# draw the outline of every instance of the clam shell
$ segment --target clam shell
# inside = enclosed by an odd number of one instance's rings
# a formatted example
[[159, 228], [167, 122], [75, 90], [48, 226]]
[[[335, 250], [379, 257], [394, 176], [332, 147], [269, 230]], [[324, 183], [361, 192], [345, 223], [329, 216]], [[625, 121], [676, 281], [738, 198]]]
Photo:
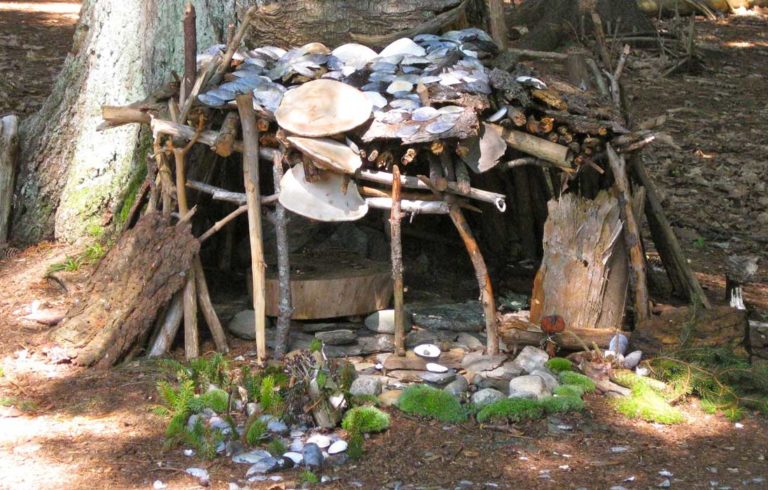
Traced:
[[355, 43], [350, 43], [339, 46], [330, 53], [340, 60], [346, 65], [351, 66], [358, 70], [363, 68], [372, 60], [377, 57], [377, 53], [367, 46]]
[[446, 367], [442, 365], [435, 363], [427, 363], [426, 366], [427, 371], [435, 373], [445, 373], [449, 371], [449, 368]]
[[399, 138], [407, 138], [412, 136], [416, 134], [419, 130], [419, 126], [415, 125], [402, 125], [397, 131], [395, 135]]
[[394, 100], [389, 103], [390, 107], [400, 109], [414, 110], [420, 107], [421, 104], [419, 102], [412, 99], [399, 98]]
[[223, 107], [227, 101], [219, 98], [215, 96], [208, 93], [198, 95], [197, 99], [202, 103], [208, 106], [213, 107]]
[[421, 357], [433, 359], [439, 357], [441, 353], [441, 349], [437, 345], [431, 344], [421, 344], [414, 347], [414, 352]]
[[394, 94], [398, 92], [410, 92], [413, 88], [413, 83], [403, 80], [395, 80], [387, 87], [386, 91], [390, 94]]
[[340, 453], [346, 451], [348, 447], [348, 443], [343, 440], [339, 440], [334, 442], [328, 447], [327, 452], [331, 455]]
[[362, 161], [359, 155], [352, 150], [349, 146], [329, 138], [309, 138], [294, 136], [287, 137], [289, 142], [303, 153], [311, 157], [317, 166], [321, 166], [328, 170], [345, 173], [352, 174], [362, 166]]
[[420, 57], [425, 55], [426, 53], [425, 49], [417, 44], [409, 38], [401, 38], [388, 45], [379, 55], [380, 57], [384, 57], [396, 55], [409, 56], [415, 56]]
[[362, 218], [368, 212], [368, 206], [365, 201], [360, 195], [355, 184], [351, 182], [347, 184], [346, 193], [342, 192], [345, 183], [344, 176], [332, 172], [320, 171], [320, 182], [306, 182], [303, 165], [296, 165], [281, 179], [281, 190], [278, 201], [288, 210], [305, 217], [325, 222], [353, 221]]
[[439, 116], [440, 114], [437, 109], [428, 106], [416, 109], [412, 114], [412, 120], [415, 121], [422, 122], [431, 120]]
[[376, 109], [380, 109], [386, 106], [388, 103], [387, 99], [379, 93], [375, 91], [363, 91], [364, 95], [368, 98], [375, 110]]

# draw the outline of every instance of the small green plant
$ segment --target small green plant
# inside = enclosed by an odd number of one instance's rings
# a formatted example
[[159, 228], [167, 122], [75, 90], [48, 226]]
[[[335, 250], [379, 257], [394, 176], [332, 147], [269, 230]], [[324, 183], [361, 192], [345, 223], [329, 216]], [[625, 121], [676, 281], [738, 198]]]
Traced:
[[357, 432], [362, 433], [382, 432], [390, 427], [390, 418], [388, 414], [374, 407], [365, 406], [353, 408], [346, 412], [342, 421], [342, 428], [351, 433]]
[[705, 248], [706, 244], [704, 237], [700, 237], [693, 240], [693, 246], [697, 248], [701, 249]]
[[183, 431], [180, 438], [180, 442], [195, 449], [198, 455], [209, 460], [216, 458], [216, 448], [224, 439], [223, 435], [219, 430], [208, 428], [201, 419], [198, 419], [191, 429]]
[[250, 446], [255, 446], [261, 443], [267, 438], [268, 430], [267, 423], [257, 418], [250, 421], [247, 427], [245, 435], [245, 442]]
[[576, 412], [584, 410], [585, 405], [584, 401], [578, 396], [551, 396], [541, 399], [539, 402], [541, 406], [547, 414], [558, 413]]
[[214, 388], [191, 400], [190, 405], [191, 410], [196, 413], [208, 408], [218, 413], [227, 412], [229, 399], [228, 393], [223, 390], [216, 388]]
[[88, 262], [93, 263], [98, 261], [102, 259], [106, 254], [106, 250], [101, 243], [96, 242], [86, 247], [86, 249], [83, 254], [84, 257]]
[[48, 267], [47, 274], [50, 274], [58, 272], [74, 272], [78, 271], [83, 263], [82, 258], [75, 256], [71, 256], [67, 255], [64, 261], [52, 264]]
[[541, 418], [544, 414], [544, 410], [538, 402], [533, 400], [518, 398], [508, 398], [497, 401], [485, 406], [478, 412], [476, 417], [478, 422], [495, 421], [506, 421], [517, 422], [525, 420]]
[[575, 385], [560, 385], [553, 390], [553, 395], [564, 397], [570, 397], [581, 398], [584, 392], [581, 386]]
[[316, 338], [314, 338], [310, 343], [309, 347], [309, 351], [314, 353], [315, 352], [320, 352], [322, 349], [323, 344], [321, 343], [323, 342]]
[[380, 402], [379, 398], [373, 395], [366, 394], [364, 395], [353, 395], [350, 401], [353, 406], [379, 406]]
[[401, 410], [406, 413], [437, 419], [443, 422], [456, 423], [465, 421], [467, 417], [467, 413], [456, 398], [447, 392], [423, 385], [415, 385], [409, 387], [404, 390], [397, 403], [397, 407]]
[[347, 451], [348, 456], [353, 460], [357, 460], [361, 458], [364, 452], [364, 438], [361, 432], [355, 432], [350, 435]]
[[658, 393], [648, 386], [644, 384], [637, 384], [632, 388], [629, 396], [617, 398], [614, 402], [616, 409], [621, 413], [630, 418], [639, 418], [645, 421], [666, 424], [675, 424], [683, 422], [684, 418], [682, 412], [678, 409], [670, 405], [668, 401]]
[[271, 454], [276, 458], [281, 457], [288, 449], [284, 443], [280, 439], [276, 438], [268, 443], [267, 447], [267, 451]]
[[596, 386], [593, 380], [582, 374], [570, 371], [563, 371], [559, 373], [559, 378], [562, 385], [574, 385], [582, 388], [584, 393], [590, 393], [596, 391]]
[[557, 357], [553, 357], [546, 362], [545, 365], [548, 369], [554, 373], [559, 373], [565, 371], [572, 371], [573, 367], [572, 362], [568, 359]]
[[303, 470], [299, 476], [299, 480], [303, 483], [309, 484], [311, 485], [320, 483], [320, 479], [316, 474], [309, 470]]
[[259, 402], [264, 412], [278, 417], [283, 412], [284, 406], [283, 400], [280, 394], [275, 388], [275, 379], [273, 375], [268, 375], [262, 380], [259, 392]]

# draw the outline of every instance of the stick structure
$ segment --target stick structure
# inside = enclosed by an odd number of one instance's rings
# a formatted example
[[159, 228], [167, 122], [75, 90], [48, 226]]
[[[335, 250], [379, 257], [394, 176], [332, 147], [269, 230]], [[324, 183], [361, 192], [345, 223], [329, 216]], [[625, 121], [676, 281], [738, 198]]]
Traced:
[[392, 204], [390, 217], [392, 274], [394, 286], [393, 290], [394, 302], [394, 338], [395, 354], [398, 356], [405, 356], [404, 302], [403, 264], [402, 260], [401, 223], [402, 214], [400, 208], [400, 200], [401, 184], [399, 167], [394, 164], [393, 169], [392, 198]]
[[[276, 237], [278, 268], [278, 284], [279, 288], [278, 309], [278, 315], [276, 327], [275, 356], [278, 360], [283, 357], [287, 350], [289, 337], [291, 318], [293, 312], [290, 279], [290, 267], [289, 248], [287, 228], [287, 219], [285, 209], [278, 201], [274, 213], [274, 222]], [[274, 154], [273, 174], [275, 194], [280, 194], [280, 185], [283, 175], [283, 152], [279, 151]]]

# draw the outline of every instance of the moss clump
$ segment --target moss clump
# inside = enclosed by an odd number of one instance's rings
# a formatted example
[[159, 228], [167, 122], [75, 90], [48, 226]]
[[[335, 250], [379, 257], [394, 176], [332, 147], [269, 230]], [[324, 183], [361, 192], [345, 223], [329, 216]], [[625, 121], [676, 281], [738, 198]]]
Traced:
[[256, 446], [266, 438], [268, 428], [267, 423], [259, 419], [254, 419], [248, 424], [245, 435], [245, 442], [251, 446]]
[[616, 399], [614, 403], [617, 410], [621, 413], [630, 418], [639, 418], [645, 421], [666, 424], [674, 424], [683, 422], [684, 418], [682, 412], [676, 408], [671, 406], [662, 396], [646, 385], [638, 384], [633, 387], [629, 396]]
[[565, 385], [561, 385], [557, 387], [553, 390], [553, 394], [560, 397], [570, 397], [581, 398], [584, 392], [581, 386], [575, 385], [567, 384]]
[[532, 419], [536, 419], [543, 416], [544, 410], [538, 401], [519, 398], [509, 398], [496, 401], [482, 408], [477, 414], [477, 418], [478, 422], [482, 422], [494, 420], [499, 420], [515, 422]]
[[555, 357], [548, 360], [545, 365], [549, 370], [555, 373], [559, 373], [565, 371], [573, 371], [573, 366], [571, 361], [567, 359], [558, 357]]
[[585, 405], [584, 401], [578, 396], [549, 396], [551, 397], [546, 397], [539, 401], [540, 404], [546, 413], [550, 414], [555, 413], [563, 413], [581, 411], [584, 409]]
[[342, 428], [350, 432], [365, 433], [380, 432], [389, 428], [390, 424], [390, 418], [388, 414], [374, 407], [367, 406], [353, 408], [346, 412], [342, 421]]
[[564, 385], [572, 385], [580, 387], [584, 393], [590, 393], [596, 391], [596, 385], [589, 377], [572, 371], [564, 371], [559, 374], [560, 383]]
[[403, 392], [397, 403], [397, 407], [404, 412], [411, 414], [437, 419], [443, 422], [456, 423], [465, 421], [467, 417], [466, 411], [462, 407], [459, 401], [449, 393], [430, 387], [422, 385], [416, 385], [406, 388]]
[[371, 395], [353, 395], [351, 398], [351, 404], [354, 406], [380, 406], [380, 401], [377, 396]]
[[222, 413], [228, 410], [228, 394], [223, 390], [216, 388], [210, 390], [191, 401], [190, 406], [193, 412], [202, 412], [206, 407], [218, 413]]

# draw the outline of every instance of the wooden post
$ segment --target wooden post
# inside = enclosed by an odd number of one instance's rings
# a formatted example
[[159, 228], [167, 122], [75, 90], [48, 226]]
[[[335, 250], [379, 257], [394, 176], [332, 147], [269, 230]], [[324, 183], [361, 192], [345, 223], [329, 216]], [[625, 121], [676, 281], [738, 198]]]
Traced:
[[183, 106], [187, 97], [190, 97], [197, 72], [196, 66], [197, 48], [196, 23], [196, 14], [195, 9], [192, 3], [188, 2], [185, 9], [183, 21], [184, 41], [184, 76], [182, 82], [181, 93], [184, 96], [180, 98], [179, 104]]
[[7, 239], [9, 221], [12, 205], [12, 201], [14, 188], [17, 156], [19, 143], [18, 138], [18, 117], [14, 115], [9, 115], [0, 119], [0, 244], [6, 243]]
[[195, 272], [194, 267], [189, 269], [186, 283], [183, 292], [184, 335], [185, 343], [185, 356], [187, 360], [199, 357], [199, 339], [197, 317], [197, 299], [195, 285]]
[[183, 292], [179, 290], [173, 297], [164, 315], [158, 334], [152, 342], [147, 356], [151, 358], [163, 356], [169, 349], [177, 333], [181, 323], [183, 314]]
[[606, 148], [610, 166], [614, 176], [616, 189], [618, 190], [621, 209], [621, 214], [625, 224], [623, 232], [625, 242], [629, 255], [630, 274], [631, 282], [634, 288], [634, 306], [636, 323], [646, 320], [650, 315], [649, 301], [645, 265], [645, 259], [640, 238], [639, 226], [632, 206], [634, 202], [629, 189], [629, 184], [626, 169], [626, 163], [623, 156], [619, 156], [609, 143]]
[[[276, 359], [281, 359], [287, 351], [291, 320], [293, 312], [290, 279], [290, 263], [286, 213], [284, 207], [278, 201], [273, 215], [276, 238], [278, 269], [278, 285], [279, 289], [278, 310], [274, 351]], [[274, 154], [273, 177], [275, 194], [280, 194], [280, 185], [283, 175], [283, 152], [279, 151]]]
[[504, 2], [501, 0], [486, 0], [489, 17], [489, 27], [491, 36], [500, 49], [505, 50], [508, 44], [508, 37], [503, 6]]
[[480, 290], [480, 300], [483, 307], [486, 325], [487, 347], [487, 354], [494, 355], [499, 354], [499, 345], [497, 328], [496, 309], [492, 286], [485, 262], [477, 243], [459, 205], [455, 202], [450, 204], [450, 216], [466, 247], [473, 265]]
[[218, 351], [224, 353], [229, 352], [226, 335], [211, 301], [210, 295], [200, 256], [196, 255], [193, 263], [195, 275], [195, 281], [199, 306], [202, 313], [210, 330]]
[[252, 94], [244, 94], [237, 97], [236, 101], [239, 113], [243, 137], [243, 161], [244, 183], [248, 209], [249, 233], [253, 289], [253, 307], [255, 314], [257, 357], [258, 362], [265, 362], [267, 357], [266, 343], [265, 288], [265, 268], [263, 247], [259, 180], [259, 136], [256, 124], [256, 116], [253, 106]]
[[394, 164], [393, 169], [392, 198], [392, 205], [390, 217], [392, 274], [394, 285], [393, 293], [394, 299], [394, 321], [395, 325], [394, 334], [395, 355], [399, 356], [405, 356], [404, 300], [403, 268], [402, 259], [401, 226], [401, 219], [402, 215], [400, 205], [401, 184], [399, 167]]

